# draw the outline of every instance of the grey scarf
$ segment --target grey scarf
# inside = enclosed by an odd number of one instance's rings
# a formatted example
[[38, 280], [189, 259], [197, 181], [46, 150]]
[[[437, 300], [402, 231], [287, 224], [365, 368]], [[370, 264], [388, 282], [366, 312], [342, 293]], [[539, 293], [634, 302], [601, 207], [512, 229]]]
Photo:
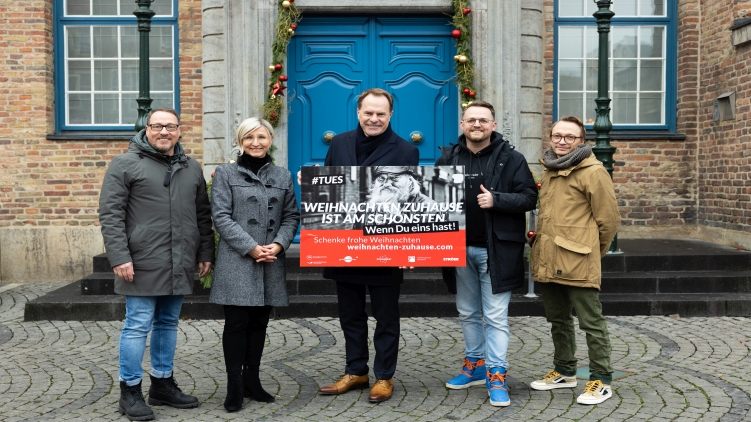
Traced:
[[148, 140], [145, 134], [145, 129], [143, 129], [130, 140], [143, 152], [162, 159], [170, 163], [181, 161], [185, 159], [184, 150], [180, 142], [176, 143], [172, 157], [155, 150]]
[[584, 143], [576, 148], [567, 155], [560, 157], [557, 156], [551, 146], [544, 154], [543, 159], [545, 167], [551, 170], [562, 170], [578, 164], [591, 155], [592, 151], [591, 145]]

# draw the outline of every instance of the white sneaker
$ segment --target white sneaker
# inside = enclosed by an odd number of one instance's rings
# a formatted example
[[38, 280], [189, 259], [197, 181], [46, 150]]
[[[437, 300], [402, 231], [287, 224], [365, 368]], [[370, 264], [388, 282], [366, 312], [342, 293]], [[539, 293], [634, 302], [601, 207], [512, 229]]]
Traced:
[[594, 380], [587, 383], [584, 391], [577, 399], [577, 403], [582, 404], [599, 404], [612, 397], [612, 391], [610, 386], [602, 383], [600, 380]]
[[540, 380], [533, 381], [530, 385], [531, 388], [537, 390], [550, 390], [560, 388], [573, 388], [577, 386], [577, 380], [575, 376], [566, 377], [554, 370], [551, 370], [544, 378]]

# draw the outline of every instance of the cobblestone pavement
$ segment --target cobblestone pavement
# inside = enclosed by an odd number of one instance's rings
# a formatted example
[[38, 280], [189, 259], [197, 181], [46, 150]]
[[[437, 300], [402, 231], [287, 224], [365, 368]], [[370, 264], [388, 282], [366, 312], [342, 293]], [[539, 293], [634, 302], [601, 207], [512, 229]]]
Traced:
[[[318, 396], [317, 387], [338, 378], [343, 371], [343, 340], [337, 320], [329, 318], [277, 320], [270, 323], [261, 376], [265, 388], [277, 397], [276, 403], [266, 404], [246, 400], [243, 410], [231, 414], [224, 411], [225, 379], [221, 346], [222, 321], [181, 321], [179, 328], [175, 375], [183, 391], [197, 396], [202, 403], [199, 408], [182, 410], [165, 407], [154, 407], [158, 420], [193, 421], [235, 420], [332, 421], [367, 420], [387, 421], [436, 420], [478, 421], [485, 420], [617, 420], [684, 421], [743, 420], [749, 412], [751, 385], [749, 353], [751, 319], [739, 318], [608, 317], [613, 349], [613, 367], [633, 373], [613, 382], [614, 397], [598, 406], [582, 406], [574, 402], [583, 387], [546, 392], [530, 391], [528, 384], [551, 369], [552, 353], [548, 323], [542, 318], [511, 318], [510, 368], [511, 407], [501, 408], [490, 407], [485, 387], [475, 387], [465, 390], [446, 390], [444, 383], [458, 372], [463, 354], [463, 341], [457, 318], [406, 318], [402, 320], [402, 338], [393, 399], [376, 405], [367, 402], [367, 389], [336, 396]], [[0, 421], [42, 420], [74, 421], [127, 420], [116, 411], [119, 392], [117, 381], [117, 345], [122, 322], [97, 322], [21, 321], [25, 302], [65, 284], [60, 282], [0, 286]], [[578, 336], [580, 364], [587, 364], [583, 334]], [[144, 381], [144, 391], [148, 389], [148, 375]], [[150, 370], [147, 357], [144, 368]]]

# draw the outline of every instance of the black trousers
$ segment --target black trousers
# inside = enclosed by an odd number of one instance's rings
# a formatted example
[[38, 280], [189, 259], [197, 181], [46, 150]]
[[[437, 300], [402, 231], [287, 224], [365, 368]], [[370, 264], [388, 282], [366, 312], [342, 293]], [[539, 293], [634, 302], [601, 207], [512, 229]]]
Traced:
[[365, 311], [366, 301], [366, 286], [369, 290], [373, 315], [376, 320], [376, 326], [373, 341], [375, 350], [374, 373], [377, 379], [389, 379], [393, 377], [396, 369], [400, 332], [400, 316], [398, 302], [401, 285], [379, 286], [350, 283], [337, 281], [338, 306], [340, 323], [345, 339], [346, 362], [345, 373], [358, 376], [368, 374], [369, 369], [367, 364], [369, 357], [367, 315]]
[[272, 306], [240, 306], [224, 305], [225, 322], [222, 340], [227, 373], [240, 372], [243, 365], [259, 367], [266, 338], [266, 332]]

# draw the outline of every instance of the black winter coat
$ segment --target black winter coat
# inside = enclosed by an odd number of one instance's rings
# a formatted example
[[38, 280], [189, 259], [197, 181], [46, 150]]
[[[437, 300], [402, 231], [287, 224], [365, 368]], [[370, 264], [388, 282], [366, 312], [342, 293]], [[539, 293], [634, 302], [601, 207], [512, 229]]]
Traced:
[[[485, 211], [485, 221], [488, 249], [488, 270], [490, 274], [493, 294], [497, 294], [513, 290], [524, 285], [524, 249], [526, 242], [526, 212], [535, 209], [538, 193], [534, 179], [524, 156], [518, 152], [496, 132], [492, 133], [491, 142], [501, 141], [502, 145], [493, 151], [484, 170], [485, 178], [483, 184], [493, 195], [493, 207]], [[457, 165], [460, 154], [470, 154], [463, 134], [458, 139], [458, 144], [452, 144], [446, 147], [441, 147], [442, 154], [434, 164], [439, 165]], [[444, 277], [450, 292], [456, 293], [455, 279]]]

